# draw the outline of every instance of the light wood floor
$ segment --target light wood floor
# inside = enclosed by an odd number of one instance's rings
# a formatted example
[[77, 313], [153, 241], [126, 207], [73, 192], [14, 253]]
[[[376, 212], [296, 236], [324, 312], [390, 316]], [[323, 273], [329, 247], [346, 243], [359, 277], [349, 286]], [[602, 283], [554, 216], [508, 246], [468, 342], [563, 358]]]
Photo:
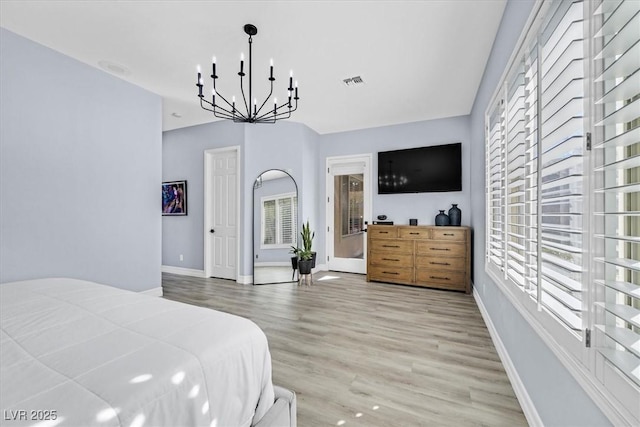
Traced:
[[366, 283], [364, 276], [342, 273], [327, 272], [314, 275], [314, 285], [281, 284], [253, 286], [217, 279], [202, 279], [163, 273], [164, 297], [239, 315], [251, 319], [261, 327], [268, 337], [273, 363], [273, 382], [296, 392], [298, 401], [298, 426], [315, 426], [521, 426], [527, 423], [472, 296], [460, 293], [378, 283]]

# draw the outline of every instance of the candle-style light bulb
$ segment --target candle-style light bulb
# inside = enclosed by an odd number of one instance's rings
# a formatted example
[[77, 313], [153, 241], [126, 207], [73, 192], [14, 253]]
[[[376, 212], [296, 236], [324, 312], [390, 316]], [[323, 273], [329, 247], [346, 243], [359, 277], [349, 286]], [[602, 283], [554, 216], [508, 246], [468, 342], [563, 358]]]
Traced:
[[216, 58], [217, 57], [213, 56], [212, 61], [212, 76], [215, 80], [216, 76]]
[[271, 57], [270, 62], [270, 79], [273, 79], [273, 60]]
[[289, 86], [289, 90], [291, 91], [293, 86], [293, 77], [292, 79], [293, 74], [293, 70], [290, 70]]
[[240, 73], [243, 73], [244, 61], [244, 53], [241, 53], [240, 69]]
[[274, 110], [273, 108], [274, 115], [276, 114], [277, 110], [277, 98], [274, 98]]
[[201, 97], [203, 96], [202, 91], [202, 85], [201, 70], [200, 65], [197, 65], [197, 81], [196, 85], [198, 86], [199, 94], [198, 96]]
[[258, 99], [254, 98], [254, 115], [258, 114], [257, 113], [257, 100]]

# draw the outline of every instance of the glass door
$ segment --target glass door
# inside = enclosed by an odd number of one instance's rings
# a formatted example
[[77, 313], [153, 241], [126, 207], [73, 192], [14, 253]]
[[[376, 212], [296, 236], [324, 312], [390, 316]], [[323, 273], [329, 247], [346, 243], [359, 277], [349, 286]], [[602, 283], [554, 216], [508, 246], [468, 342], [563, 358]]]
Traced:
[[328, 206], [327, 212], [328, 234], [328, 266], [330, 270], [366, 274], [366, 243], [365, 222], [369, 218], [370, 206], [370, 155], [344, 158], [328, 158], [327, 194]]

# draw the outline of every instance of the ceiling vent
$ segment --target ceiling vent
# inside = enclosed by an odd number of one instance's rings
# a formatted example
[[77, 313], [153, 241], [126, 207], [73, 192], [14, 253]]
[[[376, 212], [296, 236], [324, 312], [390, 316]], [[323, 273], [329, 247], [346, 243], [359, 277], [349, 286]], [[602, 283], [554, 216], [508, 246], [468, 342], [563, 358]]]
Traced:
[[350, 87], [364, 84], [364, 82], [361, 76], [356, 76], [342, 80], [345, 85], [345, 86]]

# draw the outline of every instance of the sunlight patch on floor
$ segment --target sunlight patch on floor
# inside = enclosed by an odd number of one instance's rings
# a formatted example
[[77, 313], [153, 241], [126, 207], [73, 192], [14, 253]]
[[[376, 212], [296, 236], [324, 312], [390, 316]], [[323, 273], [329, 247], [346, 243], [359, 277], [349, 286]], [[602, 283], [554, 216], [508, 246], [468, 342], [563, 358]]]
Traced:
[[315, 280], [320, 281], [332, 280], [339, 279], [341, 278], [338, 276], [327, 275]]

